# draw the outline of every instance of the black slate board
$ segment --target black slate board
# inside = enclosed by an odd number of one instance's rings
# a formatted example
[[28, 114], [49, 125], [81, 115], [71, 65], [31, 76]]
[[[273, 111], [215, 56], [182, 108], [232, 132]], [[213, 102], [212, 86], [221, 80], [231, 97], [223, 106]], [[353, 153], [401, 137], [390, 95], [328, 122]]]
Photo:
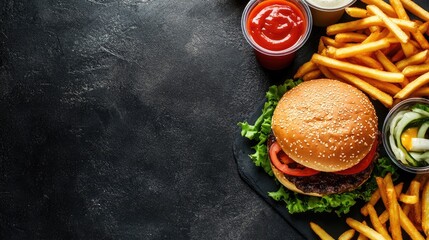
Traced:
[[[336, 213], [315, 213], [289, 214], [285, 205], [285, 203], [275, 201], [268, 196], [268, 192], [273, 191], [277, 191], [279, 187], [275, 181], [274, 178], [265, 173], [263, 169], [255, 166], [249, 157], [255, 151], [251, 148], [255, 143], [241, 136], [238, 130], [233, 146], [233, 152], [241, 178], [269, 204], [290, 224], [307, 239], [313, 239], [316, 237], [311, 230], [309, 226], [309, 220], [313, 221], [320, 225], [325, 229], [333, 236], [338, 236], [343, 232], [349, 228], [345, 222], [346, 217], [352, 217], [356, 219], [363, 219], [359, 211], [364, 203], [359, 201], [352, 209], [351, 212], [344, 216], [338, 217]], [[379, 118], [379, 128], [380, 130], [388, 110], [378, 102], [372, 101], [375, 107]], [[253, 124], [261, 113], [265, 101], [263, 101], [256, 109], [252, 115], [247, 121], [251, 124]], [[382, 145], [380, 148], [380, 154], [385, 155]], [[404, 180], [411, 178], [405, 173], [400, 173], [405, 176]]]

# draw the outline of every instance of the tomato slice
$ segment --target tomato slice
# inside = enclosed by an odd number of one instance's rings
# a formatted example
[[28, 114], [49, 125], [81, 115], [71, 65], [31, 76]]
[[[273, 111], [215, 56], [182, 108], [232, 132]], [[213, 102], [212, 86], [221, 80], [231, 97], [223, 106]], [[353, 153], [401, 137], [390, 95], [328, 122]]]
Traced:
[[334, 172], [332, 173], [343, 175], [349, 175], [358, 173], [364, 170], [371, 164], [374, 159], [376, 152], [378, 144], [378, 142], [376, 139], [369, 153], [356, 165], [348, 169], [347, 169], [340, 171]]
[[[286, 174], [294, 176], [311, 176], [319, 173], [319, 171], [303, 166], [297, 163], [290, 158], [287, 154], [283, 152], [280, 146], [277, 142], [274, 142], [271, 146], [269, 150], [270, 159], [273, 165], [280, 171]], [[298, 167], [291, 167], [288, 165], [294, 165]]]

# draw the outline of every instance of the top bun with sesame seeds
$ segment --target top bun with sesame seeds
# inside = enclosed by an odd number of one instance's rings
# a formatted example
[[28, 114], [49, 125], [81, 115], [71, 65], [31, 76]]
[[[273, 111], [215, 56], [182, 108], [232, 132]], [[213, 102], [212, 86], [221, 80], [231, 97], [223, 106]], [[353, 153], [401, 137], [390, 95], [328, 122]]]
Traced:
[[273, 114], [272, 123], [272, 130], [277, 142], [285, 153], [297, 163], [312, 169], [323, 172], [335, 172], [348, 169], [358, 164], [370, 151], [378, 136], [378, 120], [375, 109], [368, 97], [358, 89], [348, 84], [336, 80], [326, 79], [319, 79], [301, 83], [296, 87], [286, 93], [279, 102]]

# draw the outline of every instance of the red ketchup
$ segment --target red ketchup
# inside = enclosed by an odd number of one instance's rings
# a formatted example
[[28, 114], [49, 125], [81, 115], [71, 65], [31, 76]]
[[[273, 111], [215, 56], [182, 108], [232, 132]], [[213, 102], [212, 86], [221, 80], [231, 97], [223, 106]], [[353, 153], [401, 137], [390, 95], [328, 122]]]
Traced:
[[284, 0], [266, 0], [258, 3], [249, 13], [246, 22], [246, 29], [247, 33], [253, 41], [256, 56], [261, 65], [268, 69], [276, 70], [281, 69], [289, 65], [294, 59], [296, 51], [303, 44], [297, 44], [300, 40], [307, 39], [309, 34], [308, 27], [308, 16], [294, 3]]

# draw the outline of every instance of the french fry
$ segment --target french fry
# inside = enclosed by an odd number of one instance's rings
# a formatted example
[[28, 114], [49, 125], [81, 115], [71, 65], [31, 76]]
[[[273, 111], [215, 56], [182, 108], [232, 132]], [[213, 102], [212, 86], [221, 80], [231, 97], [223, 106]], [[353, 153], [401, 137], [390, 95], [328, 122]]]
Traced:
[[319, 78], [322, 76], [322, 72], [318, 69], [311, 71], [305, 74], [302, 78], [304, 81], [307, 81]]
[[410, 57], [404, 59], [400, 61], [395, 64], [397, 68], [401, 71], [406, 67], [410, 65], [413, 65], [420, 64], [424, 63], [427, 58], [428, 54], [428, 50], [424, 50]]
[[421, 177], [419, 181], [420, 181], [421, 185], [419, 186], [421, 187], [420, 190], [423, 191], [425, 185], [428, 184], [429, 180], [429, 174], [423, 174], [419, 177]]
[[427, 21], [423, 23], [418, 26], [418, 30], [423, 34], [428, 30], [429, 25], [429, 21]]
[[401, 0], [402, 3], [405, 9], [406, 9], [412, 13], [416, 16], [420, 18], [425, 21], [429, 21], [429, 12], [427, 11], [417, 4], [410, 0]]
[[414, 55], [417, 50], [415, 46], [413, 45], [411, 41], [410, 41], [406, 43], [401, 43], [401, 47], [405, 56], [406, 58], [407, 56], [407, 58], [412, 56], [413, 55]]
[[[381, 197], [380, 193], [380, 189], [377, 189], [377, 190], [373, 192], [369, 200], [361, 209], [361, 214], [365, 216], [369, 215], [368, 214], [367, 207], [367, 205], [371, 204], [369, 205], [375, 206]], [[395, 186], [395, 190], [397, 194], [400, 194], [402, 190], [403, 186], [404, 183], [402, 181]]]
[[335, 54], [337, 49], [338, 49], [337, 47], [329, 46], [327, 46], [326, 49], [325, 54], [326, 52], [326, 56], [330, 57], [335, 58]]
[[410, 213], [412, 209], [412, 207], [411, 209], [412, 205], [406, 204], [402, 207], [402, 209], [404, 213], [404, 214], [408, 216]]
[[382, 64], [383, 68], [387, 70], [387, 71], [394, 72], [400, 72], [400, 71], [393, 62], [391, 62], [387, 56], [381, 51], [375, 51], [375, 56], [380, 63]]
[[379, 36], [378, 34], [378, 39], [376, 40], [383, 38], [388, 37], [390, 33], [389, 29], [385, 28], [384, 27], [382, 31], [381, 29]]
[[333, 79], [342, 80], [340, 79], [331, 72], [327, 67], [323, 66], [319, 65], [321, 66], [318, 66], [320, 71], [322, 72], [324, 76], [328, 78]]
[[418, 29], [418, 24], [415, 23], [415, 22], [408, 20], [401, 19], [395, 18], [390, 18], [393, 23], [398, 25], [402, 30], [407, 31], [417, 31]]
[[396, 192], [394, 188], [393, 182], [389, 173], [384, 180], [386, 190], [387, 202], [387, 208], [389, 213], [389, 217], [390, 229], [392, 236], [393, 239], [398, 240], [402, 239], [402, 235], [400, 222], [399, 215], [399, 205], [397, 201]]
[[369, 204], [367, 208], [368, 209], [368, 213], [370, 217], [370, 222], [371, 220], [372, 225], [376, 231], [382, 235], [386, 240], [390, 240], [392, 239], [389, 235], [388, 231], [386, 229], [382, 224], [379, 219], [377, 215], [377, 213], [373, 206], [374, 205]]
[[363, 91], [373, 98], [378, 100], [384, 105], [389, 108], [392, 106], [393, 102], [393, 98], [389, 95], [368, 83], [369, 82], [366, 82], [360, 78], [350, 73], [344, 72], [337, 69], [331, 69], [332, 74], [333, 73], [345, 81], [355, 86]]
[[420, 75], [424, 73], [429, 72], [429, 64], [425, 63], [424, 64], [414, 65], [410, 65], [405, 67], [402, 71], [403, 75], [407, 77], [413, 76]]
[[420, 175], [416, 175], [412, 180], [410, 183], [406, 192], [408, 194], [412, 194], [418, 191], [421, 191], [423, 187], [421, 184], [422, 184], [423, 179]]
[[429, 180], [429, 174], [423, 174], [416, 177], [419, 177], [419, 180], [421, 184], [421, 190], [423, 190], [424, 184], [426, 184]]
[[376, 80], [368, 78], [362, 78], [362, 79], [383, 92], [384, 92], [392, 96], [393, 96], [401, 90], [401, 88], [396, 85], [392, 83], [383, 82]]
[[401, 182], [396, 185], [395, 186], [395, 191], [397, 196], [401, 194], [403, 187], [404, 183], [402, 182]]
[[422, 192], [421, 200], [422, 212], [422, 227], [423, 231], [428, 238], [429, 238], [429, 184], [427, 181], [424, 185]]
[[320, 38], [319, 41], [317, 51], [319, 53], [321, 53], [326, 47], [324, 43], [322, 38]]
[[355, 7], [347, 7], [346, 9], [345, 7], [345, 12], [350, 16], [354, 18], [364, 18], [368, 16], [366, 9]]
[[412, 32], [411, 33], [414, 38], [418, 43], [422, 49], [428, 49], [429, 47], [429, 43], [427, 39], [425, 37], [419, 29], [418, 31]]
[[410, 95], [410, 97], [428, 97], [429, 95], [429, 87], [421, 87], [421, 88], [417, 90]]
[[[366, 30], [364, 31], [368, 32], [365, 34], [369, 35], [367, 34], [374, 32], [379, 32], [381, 31], [381, 27], [379, 26], [371, 26]], [[369, 29], [369, 33], [368, 31]]]
[[379, 221], [383, 224], [385, 224], [389, 219], [389, 212], [386, 210], [385, 209], [382, 213], [382, 214], [379, 215]]
[[335, 40], [335, 39], [324, 36], [321, 37], [321, 38], [323, 42], [326, 47], [331, 46], [337, 48], [345, 47], [346, 46], [345, 43], [340, 43], [336, 41]]
[[[382, 224], [385, 224], [389, 219], [389, 214], [388, 210], [385, 210], [379, 215], [379, 219]], [[377, 183], [377, 184], [379, 187], [379, 189], [377, 190], [384, 189], [383, 193], [384, 192], [386, 191], [385, 184], [383, 179], [379, 178], [380, 179], [376, 179]], [[395, 186], [395, 191], [398, 196], [402, 191], [403, 185], [403, 181]], [[390, 173], [385, 176], [385, 180], [389, 180], [387, 179], [392, 177], [391, 176]], [[384, 204], [387, 204], [387, 198], [386, 193], [384, 193], [386, 200], [385, 199], [386, 203]]]
[[346, 43], [355, 42], [359, 43], [365, 40], [368, 36], [365, 34], [358, 33], [354, 32], [350, 32], [346, 33], [340, 33], [336, 34], [335, 39], [336, 42], [342, 43]]
[[388, 202], [386, 188], [384, 180], [380, 177], [376, 177], [376, 182], [380, 191], [380, 195], [383, 203], [386, 209], [388, 208]]
[[[382, 38], [381, 35], [383, 34], [379, 31], [374, 31], [370, 33], [365, 40], [364, 40], [360, 43], [367, 43], [371, 42], [376, 41]], [[383, 33], [384, 35], [384, 32]]]
[[423, 21], [416, 19], [412, 20], [414, 21], [419, 25], [423, 24]]
[[379, 50], [384, 49], [390, 46], [390, 44], [387, 38], [384, 38], [373, 42], [360, 44], [352, 46], [340, 48], [335, 49], [335, 50], [332, 55], [333, 57], [338, 59], [341, 58], [345, 58], [359, 55], [372, 52]]
[[307, 62], [300, 66], [294, 76], [294, 78], [300, 78], [304, 76], [306, 74], [310, 72], [318, 69], [317, 65], [310, 61]]
[[[414, 215], [414, 219], [416, 223], [421, 224], [422, 220], [422, 214], [421, 203], [418, 201], [415, 202], [412, 207]], [[416, 196], [417, 200], [419, 199], [420, 195], [420, 187], [421, 183], [420, 182], [416, 180], [412, 180], [409, 187], [410, 194]]]
[[319, 236], [322, 240], [334, 240], [334, 238], [327, 233], [324, 229], [317, 224], [313, 222], [310, 222], [310, 226], [314, 233]]
[[386, 26], [398, 39], [401, 43], [407, 43], [409, 39], [409, 36], [395, 23], [384, 13], [381, 9], [374, 5], [367, 5], [367, 11], [371, 14], [375, 15], [382, 19]]
[[[375, 54], [375, 56], [379, 62], [383, 65], [384, 69], [390, 72], [400, 72], [399, 70], [394, 63], [389, 60], [381, 51], [376, 51]], [[404, 81], [400, 83], [401, 87], [405, 87], [408, 83], [409, 82], [407, 78], [405, 77], [404, 76]], [[393, 96], [396, 95], [397, 91], [395, 94], [392, 94]]]
[[350, 217], [349, 217], [346, 219], [346, 223], [352, 228], [366, 236], [370, 239], [376, 240], [380, 240], [384, 239], [383, 235], [382, 235], [372, 228]]
[[[327, 27], [326, 30], [327, 35], [333, 35], [344, 32], [350, 32], [364, 29], [368, 28], [372, 26], [385, 26], [385, 22], [377, 16], [370, 16], [368, 17], [352, 21], [334, 24]], [[400, 19], [396, 18], [390, 18], [391, 22], [397, 25], [401, 29], [409, 31], [415, 31], [418, 29], [418, 25], [414, 22], [407, 20]]]
[[429, 83], [429, 72], [425, 73], [426, 74], [421, 75], [413, 81], [408, 84], [395, 95], [394, 98], [404, 99], [411, 95], [411, 94], [419, 88]]
[[407, 204], [416, 204], [418, 201], [418, 196], [414, 195], [403, 194], [403, 193], [399, 195], [399, 200], [404, 203]]
[[361, 214], [365, 216], [369, 215], [368, 214], [368, 205], [372, 205], [372, 206], [376, 205], [378, 201], [381, 197], [380, 195], [380, 191], [378, 188], [377, 190], [373, 192], [369, 200], [361, 209]]
[[390, 4], [394, 10], [398, 17], [398, 18], [402, 19], [409, 20], [409, 17], [400, 0], [389, 0]]
[[[403, 44], [401, 43], [400, 42], [397, 38], [393, 36], [388, 36], [390, 37], [386, 37], [387, 41], [392, 44], [396, 44], [398, 43]], [[412, 47], [414, 47], [413, 44]]]
[[[398, 43], [403, 44], [401, 43], [400, 42], [396, 37], [392, 36], [389, 37], [386, 37], [386, 39], [389, 43], [393, 44], [394, 43]], [[413, 48], [415, 47], [411, 44], [411, 45]]]
[[353, 60], [357, 63], [364, 66], [371, 67], [378, 70], [384, 70], [382, 64], [375, 59], [370, 56], [364, 55], [356, 55], [348, 59]]
[[[360, 232], [357, 238], [357, 240], [368, 240], [368, 237], [361, 233]], [[368, 225], [366, 223], [366, 221], [362, 221], [363, 226], [364, 225]]]
[[401, 44], [397, 43], [398, 44], [392, 43], [389, 48], [385, 49], [382, 50], [382, 53], [387, 56], [391, 56], [393, 55], [401, 49], [402, 51]]
[[347, 230], [341, 234], [338, 238], [338, 240], [351, 240], [353, 238], [356, 231], [354, 229], [350, 229], [348, 230]]
[[389, 172], [388, 172], [383, 179], [385, 186], [386, 190], [386, 194], [388, 190], [389, 190], [395, 193], [396, 195], [396, 189], [395, 191], [393, 183], [392, 174]]
[[397, 15], [393, 7], [387, 3], [382, 0], [363, 0], [361, 1], [369, 5], [374, 5], [381, 9], [384, 12], [391, 17], [396, 17]]
[[383, 71], [378, 70], [358, 65], [345, 62], [332, 58], [320, 55], [321, 54], [313, 54], [311, 61], [319, 65], [322, 65], [331, 68], [336, 69], [347, 72], [351, 72], [355, 74], [364, 76], [383, 81], [400, 83], [400, 82], [404, 81], [404, 76], [402, 73], [398, 73]]
[[368, 237], [367, 237], [361, 233], [360, 232], [357, 238], [357, 240], [368, 240]]
[[410, 43], [417, 49], [421, 48], [420, 47], [419, 43], [413, 39], [410, 38], [409, 43]]
[[414, 240], [424, 240], [424, 238], [408, 217], [403, 211], [401, 208], [398, 208], [399, 212], [399, 217], [401, 226], [410, 237]]

